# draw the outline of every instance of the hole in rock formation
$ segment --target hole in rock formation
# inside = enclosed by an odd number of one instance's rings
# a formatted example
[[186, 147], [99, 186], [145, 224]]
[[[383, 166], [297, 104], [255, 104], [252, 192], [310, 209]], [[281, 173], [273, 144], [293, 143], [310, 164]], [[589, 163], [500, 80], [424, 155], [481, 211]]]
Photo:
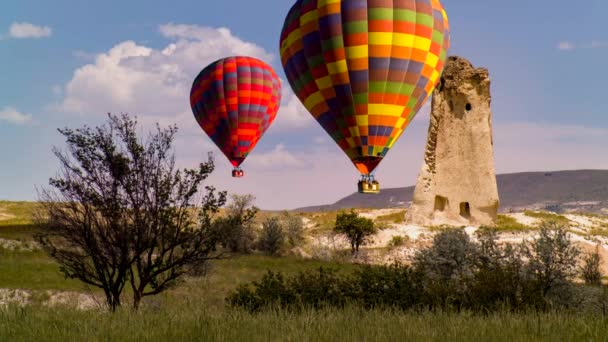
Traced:
[[471, 111], [472, 109], [472, 105], [469, 103], [467, 103], [465, 107], [466, 111]]
[[448, 204], [448, 199], [444, 197], [440, 196], [436, 196], [435, 199], [435, 208], [434, 206], [435, 211], [439, 211], [441, 212], [445, 211], [446, 208]]
[[470, 206], [469, 202], [462, 202], [464, 203], [460, 203], [460, 215], [465, 218], [469, 219], [471, 217], [471, 213]]

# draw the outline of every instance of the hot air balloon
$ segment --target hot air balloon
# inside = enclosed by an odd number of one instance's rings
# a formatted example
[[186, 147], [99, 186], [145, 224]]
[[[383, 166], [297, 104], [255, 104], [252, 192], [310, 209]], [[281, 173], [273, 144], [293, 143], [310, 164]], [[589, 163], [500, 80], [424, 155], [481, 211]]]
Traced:
[[273, 69], [264, 62], [254, 58], [248, 57], [235, 56], [219, 60], [204, 68], [196, 78], [191, 89], [190, 102], [193, 113], [200, 126], [225, 155], [233, 166], [232, 177], [244, 177], [244, 172], [240, 166], [275, 119], [281, 101], [281, 90], [280, 81]]
[[444, 67], [450, 42], [448, 18], [439, 0], [297, 0], [287, 15], [282, 31], [280, 45], [281, 60], [288, 80], [296, 95], [316, 120], [343, 150], [362, 175], [358, 190], [363, 193], [379, 193], [379, 183], [372, 178], [374, 171], [426, 101], [437, 84]]

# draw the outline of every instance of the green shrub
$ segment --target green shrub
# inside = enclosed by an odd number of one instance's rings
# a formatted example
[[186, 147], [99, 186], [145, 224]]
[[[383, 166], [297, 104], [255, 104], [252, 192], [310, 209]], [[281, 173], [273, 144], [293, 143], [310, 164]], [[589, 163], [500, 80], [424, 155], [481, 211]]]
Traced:
[[380, 216], [377, 217], [376, 220], [379, 223], [400, 224], [405, 222], [405, 216], [407, 212], [406, 210], [402, 210], [397, 212]]
[[231, 202], [226, 208], [226, 216], [217, 219], [215, 224], [219, 234], [220, 238], [219, 244], [230, 251], [236, 253], [249, 253], [253, 250], [256, 237], [254, 226], [255, 219], [259, 209], [253, 205], [255, 198], [253, 195], [233, 195], [231, 197]]
[[449, 229], [435, 235], [432, 246], [418, 251], [414, 257], [413, 265], [417, 271], [423, 274], [423, 282], [426, 297], [431, 305], [454, 305], [458, 306], [464, 304], [466, 295], [470, 287], [474, 276], [478, 252], [478, 246], [471, 241], [467, 233], [462, 229]]
[[463, 229], [444, 230], [435, 235], [432, 245], [419, 251], [413, 258], [411, 266], [396, 265], [386, 266], [360, 266], [353, 274], [347, 275], [321, 269], [317, 272], [304, 272], [288, 278], [270, 272], [260, 281], [241, 287], [227, 298], [230, 305], [254, 311], [269, 307], [291, 308], [314, 307], [328, 307], [341, 308], [348, 304], [368, 309], [387, 308], [410, 310], [420, 308], [470, 310], [477, 312], [500, 312], [506, 308], [510, 310], [542, 310], [562, 308], [579, 308], [585, 305], [608, 310], [608, 297], [588, 291], [581, 291], [570, 282], [574, 274], [578, 252], [563, 227], [545, 223], [541, 228], [540, 236], [531, 243], [516, 245], [498, 243], [496, 229], [480, 229], [477, 233], [477, 241], [471, 240]]
[[562, 225], [568, 225], [570, 224], [570, 220], [564, 216], [549, 212], [535, 211], [526, 210], [524, 213], [526, 216], [538, 219], [544, 222], [551, 222]]
[[287, 309], [298, 309], [306, 307], [313, 308], [320, 308], [325, 306], [336, 307], [344, 307], [351, 292], [350, 283], [337, 275], [336, 270], [320, 268], [316, 271], [301, 272], [294, 276], [287, 278], [281, 273], [274, 273], [270, 271], [258, 282], [253, 282], [249, 285], [241, 285], [227, 297], [227, 303], [232, 307], [239, 307], [253, 312], [265, 308], [277, 307]]
[[259, 282], [254, 281], [250, 284], [242, 284], [232, 293], [227, 298], [227, 302], [230, 306], [242, 308], [252, 312], [258, 311], [262, 308], [272, 306], [287, 307], [295, 304], [295, 297], [293, 292], [289, 287], [282, 273], [275, 273], [268, 271]]
[[519, 222], [514, 218], [506, 215], [498, 215], [495, 229], [501, 231], [528, 231], [532, 229], [532, 227], [523, 224]]
[[586, 284], [591, 285], [601, 285], [603, 275], [600, 267], [601, 263], [601, 256], [599, 253], [599, 244], [596, 248], [595, 252], [587, 254], [583, 258], [583, 264], [581, 267], [582, 278], [584, 279]]
[[286, 211], [281, 217], [281, 223], [283, 226], [286, 237], [287, 242], [291, 247], [295, 247], [301, 244], [304, 240], [304, 224], [302, 218], [299, 216], [291, 214]]
[[389, 247], [400, 247], [405, 245], [410, 240], [409, 236], [393, 236], [391, 240], [389, 242]]
[[405, 310], [413, 308], [420, 303], [422, 296], [422, 288], [419, 274], [410, 267], [398, 264], [387, 266], [366, 266], [356, 271], [351, 281], [354, 292], [350, 300], [368, 309], [375, 308], [390, 307]]
[[570, 235], [565, 227], [555, 221], [549, 221], [541, 224], [540, 229], [540, 235], [536, 240], [529, 244], [525, 243], [522, 245], [524, 256], [528, 261], [526, 267], [526, 271], [530, 277], [536, 280], [538, 288], [544, 297], [548, 295], [550, 291], [555, 289], [564, 285], [568, 285], [568, 281], [576, 275], [576, 270], [578, 258], [580, 251], [572, 242]]

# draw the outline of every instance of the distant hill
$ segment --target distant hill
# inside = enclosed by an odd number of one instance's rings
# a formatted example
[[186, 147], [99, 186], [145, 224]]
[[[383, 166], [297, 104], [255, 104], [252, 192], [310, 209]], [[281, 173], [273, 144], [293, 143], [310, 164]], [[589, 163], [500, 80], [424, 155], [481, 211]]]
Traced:
[[[605, 212], [608, 207], [608, 170], [578, 170], [576, 171], [531, 172], [497, 175], [497, 181], [501, 204], [501, 211], [529, 209], [547, 209], [555, 211], [568, 211]], [[379, 195], [367, 195], [355, 193], [340, 200], [333, 204], [295, 209], [296, 211], [311, 212], [328, 211], [352, 208], [390, 208], [409, 207], [413, 198], [414, 186], [403, 188], [383, 189]]]

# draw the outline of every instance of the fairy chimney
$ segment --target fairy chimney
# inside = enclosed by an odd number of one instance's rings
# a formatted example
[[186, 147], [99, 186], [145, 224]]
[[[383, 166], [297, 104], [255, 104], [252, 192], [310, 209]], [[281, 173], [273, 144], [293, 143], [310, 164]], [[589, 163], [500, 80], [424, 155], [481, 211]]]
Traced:
[[441, 80], [433, 94], [431, 115], [425, 157], [417, 183], [412, 204], [405, 219], [410, 223], [425, 226], [450, 225], [494, 226], [496, 221], [499, 201], [495, 172], [493, 149], [490, 81], [488, 69], [474, 68], [470, 62], [460, 57], [449, 57]]

